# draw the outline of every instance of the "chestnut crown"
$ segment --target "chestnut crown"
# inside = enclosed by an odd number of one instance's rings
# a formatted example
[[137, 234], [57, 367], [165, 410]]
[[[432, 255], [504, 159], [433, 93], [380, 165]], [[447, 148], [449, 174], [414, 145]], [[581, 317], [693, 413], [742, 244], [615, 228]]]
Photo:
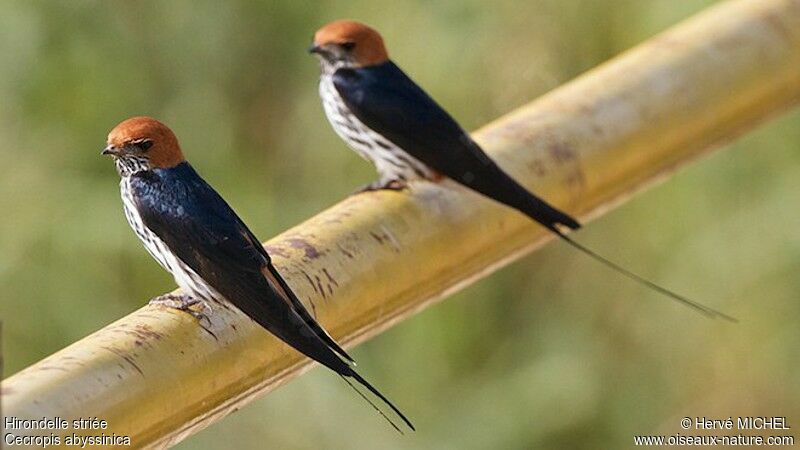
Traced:
[[326, 24], [315, 33], [312, 46], [309, 51], [318, 55], [327, 63], [355, 67], [366, 67], [383, 63], [389, 59], [382, 37], [377, 31], [362, 23], [350, 20], [339, 20]]
[[111, 155], [117, 158], [133, 157], [145, 160], [151, 168], [167, 168], [176, 166], [185, 160], [176, 136], [167, 126], [155, 119], [148, 117], [141, 116], [127, 119], [112, 129], [108, 136], [107, 145], [102, 153]]

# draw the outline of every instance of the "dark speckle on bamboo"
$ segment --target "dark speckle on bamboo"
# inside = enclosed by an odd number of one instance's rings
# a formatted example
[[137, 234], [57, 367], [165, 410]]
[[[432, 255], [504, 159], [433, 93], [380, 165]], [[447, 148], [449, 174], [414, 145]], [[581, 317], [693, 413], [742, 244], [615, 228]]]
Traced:
[[354, 255], [342, 246], [343, 245], [337, 244], [337, 246], [343, 255], [344, 254], [347, 258], [352, 259], [354, 258]]
[[111, 347], [102, 346], [102, 348], [122, 358], [140, 374], [144, 377], [144, 374], [140, 367], [136, 364], [132, 357], [128, 355], [124, 352], [122, 350]]
[[326, 276], [329, 281], [334, 285], [338, 287], [339, 285], [337, 281], [331, 276], [326, 267], [322, 269], [323, 272]]
[[314, 282], [308, 274], [303, 270], [301, 270], [301, 272], [305, 278], [307, 280], [314, 290], [314, 291], [319, 293], [319, 291], [317, 289], [317, 287]]
[[312, 260], [317, 258], [321, 256], [322, 252], [321, 252], [304, 238], [296, 237], [298, 238], [287, 238], [286, 240], [292, 248], [300, 249], [304, 251], [305, 258]]

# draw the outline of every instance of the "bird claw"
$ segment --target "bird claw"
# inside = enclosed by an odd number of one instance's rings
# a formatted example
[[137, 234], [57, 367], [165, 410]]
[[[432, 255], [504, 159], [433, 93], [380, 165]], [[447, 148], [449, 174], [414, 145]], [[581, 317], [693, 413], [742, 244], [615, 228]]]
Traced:
[[401, 191], [407, 189], [408, 185], [405, 181], [399, 180], [393, 179], [395, 180], [379, 180], [369, 184], [355, 192], [358, 193], [369, 192], [373, 191], [384, 190]]
[[185, 294], [165, 294], [154, 298], [149, 301], [149, 305], [161, 306], [185, 312], [191, 315], [200, 322], [205, 321], [211, 323], [209, 316], [212, 311], [207, 303]]

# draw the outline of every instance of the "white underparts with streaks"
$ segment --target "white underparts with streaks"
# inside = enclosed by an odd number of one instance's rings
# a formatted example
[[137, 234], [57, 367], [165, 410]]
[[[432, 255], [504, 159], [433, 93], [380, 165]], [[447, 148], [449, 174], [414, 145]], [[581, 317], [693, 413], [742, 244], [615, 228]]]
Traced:
[[384, 184], [396, 180], [404, 181], [422, 178], [429, 179], [434, 177], [434, 172], [421, 162], [391, 142], [362, 123], [349, 109], [334, 86], [331, 74], [323, 72], [320, 79], [319, 91], [327, 118], [338, 135], [353, 149], [361, 156], [374, 164], [379, 174], [380, 182]]
[[173, 253], [161, 239], [145, 226], [135, 205], [130, 186], [130, 174], [122, 177], [120, 183], [120, 190], [126, 219], [147, 250], [159, 264], [172, 274], [176, 282], [183, 292], [197, 299], [222, 305], [227, 308], [225, 298], [202, 279], [196, 272], [184, 263]]

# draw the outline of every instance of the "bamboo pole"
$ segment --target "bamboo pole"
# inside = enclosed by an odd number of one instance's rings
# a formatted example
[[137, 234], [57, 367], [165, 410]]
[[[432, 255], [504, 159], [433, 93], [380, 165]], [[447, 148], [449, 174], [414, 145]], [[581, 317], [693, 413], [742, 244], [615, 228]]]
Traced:
[[[672, 173], [675, 169], [749, 129], [771, 115], [792, 105], [800, 96], [800, 0], [738, 0], [721, 3], [476, 132], [476, 140], [512, 175], [557, 205], [585, 219], [597, 216]], [[515, 259], [549, 239], [545, 231], [521, 215], [448, 182], [415, 184], [410, 192], [377, 192], [353, 196], [265, 244], [282, 274], [336, 338], [352, 347]], [[3, 381], [1, 391], [6, 416], [31, 419], [97, 417], [108, 421], [107, 429], [90, 431], [53, 431], [62, 441], [67, 434], [129, 436], [132, 446], [166, 446], [177, 442], [308, 369], [310, 362], [236, 312], [215, 311], [210, 327], [201, 327], [190, 315], [147, 306]], [[49, 434], [6, 429], [16, 435]]]

